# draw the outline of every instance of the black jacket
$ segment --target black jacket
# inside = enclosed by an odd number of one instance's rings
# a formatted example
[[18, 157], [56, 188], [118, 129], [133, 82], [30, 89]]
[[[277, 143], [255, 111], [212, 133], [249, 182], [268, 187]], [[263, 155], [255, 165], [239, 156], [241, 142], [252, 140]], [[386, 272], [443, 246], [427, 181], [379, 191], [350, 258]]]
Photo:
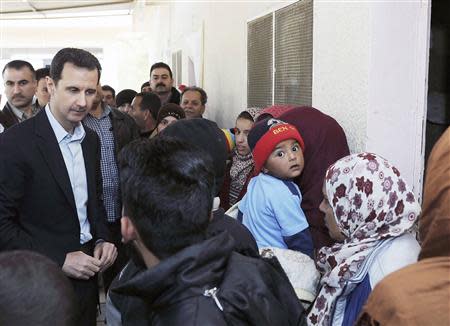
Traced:
[[168, 101], [168, 103], [180, 104], [181, 96], [179, 91], [174, 87], [172, 87], [171, 90], [171, 95]]
[[[277, 271], [263, 259], [243, 256], [233, 251], [235, 243], [226, 231], [211, 238], [189, 247], [162, 261], [155, 267], [137, 273], [126, 282], [112, 291], [138, 297], [144, 301], [146, 306], [139, 309], [134, 309], [133, 314], [142, 314], [141, 324], [154, 325], [200, 325], [204, 326], [237, 325], [300, 325], [304, 323], [303, 309], [290, 283]], [[135, 323], [124, 320], [124, 325], [132, 325]]]
[[4, 128], [5, 130], [13, 126], [14, 125], [19, 123], [19, 121], [17, 117], [10, 106], [7, 102], [4, 107], [0, 112], [0, 123]]
[[213, 211], [213, 218], [210, 223], [207, 230], [207, 237], [209, 238], [222, 232], [226, 230], [233, 239], [235, 244], [234, 247], [234, 251], [246, 256], [253, 257], [259, 257], [259, 253], [257, 245], [255, 239], [251, 233], [243, 224], [229, 216], [225, 214], [223, 208], [219, 208]]
[[139, 129], [135, 122], [133, 118], [128, 115], [112, 107], [110, 115], [115, 143], [116, 159], [118, 154], [122, 148], [132, 141], [140, 137]]
[[[207, 237], [209, 238], [225, 231], [234, 239], [234, 251], [252, 257], [259, 257], [257, 245], [252, 235], [246, 227], [236, 220], [224, 214], [224, 210], [220, 208], [213, 212], [213, 218], [207, 230]], [[110, 290], [109, 296], [112, 303], [108, 307], [112, 311], [119, 310], [124, 325], [147, 325], [147, 318], [146, 313], [142, 313], [146, 310], [146, 304], [141, 298], [133, 296], [122, 295]], [[134, 259], [130, 260], [120, 275], [112, 282], [111, 289], [120, 286], [147, 268], [132, 248], [129, 248], [129, 253]]]

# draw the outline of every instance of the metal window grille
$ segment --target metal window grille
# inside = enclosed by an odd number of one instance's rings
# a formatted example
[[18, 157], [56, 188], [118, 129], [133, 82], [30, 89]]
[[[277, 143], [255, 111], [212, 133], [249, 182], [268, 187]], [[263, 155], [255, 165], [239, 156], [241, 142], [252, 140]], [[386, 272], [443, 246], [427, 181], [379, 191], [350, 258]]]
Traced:
[[273, 14], [269, 14], [252, 21], [248, 23], [248, 41], [247, 45], [248, 61], [248, 74], [247, 103], [248, 107], [264, 107], [270, 105], [273, 97], [272, 92], [273, 68]]
[[180, 50], [173, 53], [172, 54], [172, 71], [173, 75], [174, 85], [180, 85], [182, 82], [182, 51]]
[[[302, 0], [248, 23], [248, 106], [264, 106], [275, 104], [311, 105], [312, 97], [312, 61], [313, 39], [313, 0]], [[261, 33], [265, 36], [272, 35], [272, 40], [264, 39], [264, 43], [261, 39]], [[269, 31], [268, 23], [272, 20], [272, 31]], [[266, 73], [265, 78], [261, 78], [262, 71]], [[265, 98], [260, 92], [264, 92]], [[270, 78], [266, 75], [270, 73]], [[262, 24], [263, 20], [266, 24]]]
[[300, 1], [275, 12], [275, 82], [274, 103], [281, 104], [311, 105], [312, 89], [312, 56], [313, 44], [312, 40], [313, 34], [313, 12], [312, 1]]

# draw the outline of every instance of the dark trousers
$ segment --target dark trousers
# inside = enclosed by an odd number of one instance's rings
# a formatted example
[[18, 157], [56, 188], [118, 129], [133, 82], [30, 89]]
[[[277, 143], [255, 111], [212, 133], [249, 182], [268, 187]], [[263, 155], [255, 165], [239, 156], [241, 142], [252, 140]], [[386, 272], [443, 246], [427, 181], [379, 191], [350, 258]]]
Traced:
[[[92, 326], [96, 326], [97, 309], [98, 301], [98, 294], [97, 275], [88, 280], [84, 280], [69, 278], [73, 286], [76, 297], [77, 303], [78, 313], [75, 325]], [[92, 256], [93, 254], [94, 244], [92, 240], [87, 243], [82, 245], [81, 250], [85, 253]]]
[[111, 238], [116, 247], [118, 251], [118, 255], [116, 260], [114, 264], [105, 271], [104, 271], [102, 275], [103, 279], [103, 283], [105, 290], [106, 295], [110, 285], [114, 279], [116, 277], [126, 264], [128, 260], [128, 255], [126, 251], [126, 248], [122, 242], [122, 237], [121, 233], [120, 220], [113, 223], [108, 223], [108, 227], [110, 232]]
[[98, 294], [97, 277], [95, 276], [88, 280], [70, 279], [75, 291], [77, 301], [78, 313], [75, 325], [92, 326], [96, 326], [97, 312], [98, 298]]

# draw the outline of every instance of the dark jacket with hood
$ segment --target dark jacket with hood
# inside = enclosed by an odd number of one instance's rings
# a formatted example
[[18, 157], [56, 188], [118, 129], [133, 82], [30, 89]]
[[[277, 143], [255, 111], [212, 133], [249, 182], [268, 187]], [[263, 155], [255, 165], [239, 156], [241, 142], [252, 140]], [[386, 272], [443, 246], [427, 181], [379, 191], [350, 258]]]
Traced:
[[[162, 261], [155, 267], [127, 276], [129, 280], [112, 291], [140, 298], [145, 305], [138, 308], [135, 304], [129, 307], [133, 309], [122, 319], [124, 325], [212, 325], [216, 326], [225, 325], [302, 325], [304, 321], [303, 309], [292, 287], [285, 277], [263, 259], [244, 256], [233, 251], [235, 244], [227, 232], [223, 232], [200, 243], [193, 245]], [[128, 273], [127, 267], [120, 277]]]
[[180, 92], [174, 87], [172, 87], [171, 90], [171, 94], [169, 99], [167, 103], [173, 103], [178, 105], [180, 104], [181, 96]]

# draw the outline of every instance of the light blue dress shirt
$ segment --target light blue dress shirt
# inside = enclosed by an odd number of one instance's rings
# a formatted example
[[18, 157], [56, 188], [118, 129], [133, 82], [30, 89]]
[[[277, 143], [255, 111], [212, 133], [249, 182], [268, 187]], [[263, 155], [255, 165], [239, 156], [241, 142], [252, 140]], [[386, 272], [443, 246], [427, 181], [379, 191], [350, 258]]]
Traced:
[[49, 103], [45, 108], [45, 110], [51, 126], [54, 132], [62, 154], [69, 177], [75, 201], [80, 227], [80, 244], [84, 244], [92, 239], [89, 221], [87, 217], [87, 209], [88, 193], [86, 172], [85, 165], [81, 143], [85, 136], [85, 131], [83, 126], [80, 122], [74, 129], [73, 134], [68, 133], [55, 118], [50, 110]]

